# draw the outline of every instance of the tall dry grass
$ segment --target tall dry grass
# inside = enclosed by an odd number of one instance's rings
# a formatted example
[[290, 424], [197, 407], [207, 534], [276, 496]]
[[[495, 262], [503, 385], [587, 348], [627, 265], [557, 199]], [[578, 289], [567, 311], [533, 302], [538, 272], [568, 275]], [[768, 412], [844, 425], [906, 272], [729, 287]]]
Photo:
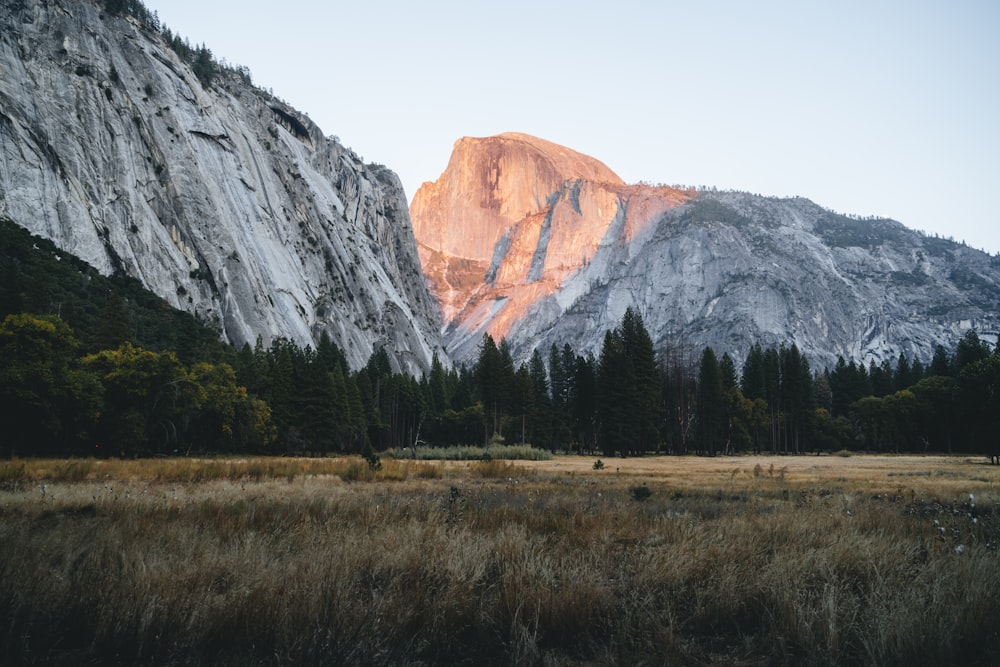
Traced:
[[[385, 478], [302, 472], [292, 475], [199, 477], [197, 482], [171, 478], [154, 466], [115, 478], [89, 472], [78, 481], [21, 480], [4, 484], [0, 504], [0, 662], [283, 664], [986, 664], [1000, 661], [1000, 570], [997, 566], [1000, 520], [994, 482], [978, 482], [973, 493], [905, 487], [886, 494], [835, 479], [805, 483], [764, 475], [680, 486], [625, 474], [547, 474], [501, 461], [435, 469], [441, 474], [394, 473]], [[644, 481], [651, 493], [640, 502], [630, 490]]]
[[197, 483], [220, 480], [255, 482], [278, 479], [291, 481], [299, 477], [335, 476], [347, 481], [404, 480], [412, 476], [420, 478], [437, 478], [443, 475], [445, 464], [422, 461], [384, 461], [381, 470], [373, 470], [362, 457], [328, 458], [256, 457], [177, 458], [122, 459], [33, 459], [0, 461], [0, 488], [13, 488], [26, 484], [39, 483], [117, 480], [168, 483]]

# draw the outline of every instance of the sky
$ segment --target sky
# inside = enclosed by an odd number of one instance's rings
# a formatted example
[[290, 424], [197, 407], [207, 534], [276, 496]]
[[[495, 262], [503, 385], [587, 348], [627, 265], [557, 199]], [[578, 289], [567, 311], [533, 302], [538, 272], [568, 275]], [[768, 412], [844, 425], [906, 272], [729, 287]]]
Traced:
[[172, 31], [212, 50], [216, 59], [250, 68], [254, 81], [311, 118], [326, 135], [334, 135], [368, 162], [380, 162], [399, 174], [409, 200], [421, 183], [439, 178], [458, 138], [518, 131], [550, 140], [601, 160], [626, 181], [716, 187], [776, 196], [802, 196], [840, 213], [894, 218], [908, 227], [1000, 253], [1000, 3], [995, 0], [738, 1], [692, 0], [685, 2], [554, 0], [435, 1], [362, 0], [322, 2], [299, 0], [145, 0]]

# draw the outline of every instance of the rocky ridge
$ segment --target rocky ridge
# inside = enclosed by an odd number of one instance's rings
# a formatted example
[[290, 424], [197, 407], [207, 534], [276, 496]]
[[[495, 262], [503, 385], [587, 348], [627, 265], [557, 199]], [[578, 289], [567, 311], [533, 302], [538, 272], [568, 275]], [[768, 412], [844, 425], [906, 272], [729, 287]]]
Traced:
[[0, 213], [91, 263], [105, 275], [118, 270], [135, 277], [167, 301], [218, 327], [225, 338], [236, 344], [285, 337], [303, 345], [315, 342], [324, 330], [342, 348], [353, 366], [361, 366], [376, 348], [386, 348], [398, 369], [416, 373], [429, 367], [431, 356], [440, 346], [438, 311], [422, 276], [403, 189], [396, 175], [382, 166], [367, 164], [333, 137], [326, 137], [307, 117], [228, 70], [222, 70], [207, 87], [151, 26], [132, 17], [111, 16], [90, 0], [18, 0], [0, 5]]
[[410, 210], [426, 275], [445, 315], [445, 344], [454, 361], [474, 360], [484, 332], [507, 340], [516, 359], [525, 359], [534, 350], [569, 343], [579, 352], [599, 352], [605, 331], [617, 325], [628, 306], [639, 311], [659, 350], [673, 349], [692, 359], [705, 344], [741, 360], [755, 341], [767, 346], [795, 343], [819, 367], [833, 365], [839, 355], [862, 362], [892, 360], [900, 353], [927, 361], [938, 343], [950, 347], [970, 327], [992, 341], [1000, 327], [1000, 258], [943, 239], [927, 237], [891, 220], [862, 220], [840, 215], [801, 198], [779, 199], [743, 193], [722, 193], [625, 184], [599, 162], [526, 135], [508, 134], [458, 141], [448, 167], [436, 182], [426, 184], [415, 194]]

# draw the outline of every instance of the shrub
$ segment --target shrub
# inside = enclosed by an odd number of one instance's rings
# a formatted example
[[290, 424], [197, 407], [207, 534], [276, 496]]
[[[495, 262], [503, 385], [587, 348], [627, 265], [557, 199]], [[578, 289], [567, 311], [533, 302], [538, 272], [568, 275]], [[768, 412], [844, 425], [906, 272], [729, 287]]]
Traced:
[[379, 455], [375, 453], [370, 443], [365, 445], [363, 456], [369, 467], [372, 472], [376, 472], [382, 469], [382, 464]]
[[646, 501], [652, 494], [652, 492], [644, 482], [642, 485], [636, 486], [629, 489], [634, 500], [639, 501]]

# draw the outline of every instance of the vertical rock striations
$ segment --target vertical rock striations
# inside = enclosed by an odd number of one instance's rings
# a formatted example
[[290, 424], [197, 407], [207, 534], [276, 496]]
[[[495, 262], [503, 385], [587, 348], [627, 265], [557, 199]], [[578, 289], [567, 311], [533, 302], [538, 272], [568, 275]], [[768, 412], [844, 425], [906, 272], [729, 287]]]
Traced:
[[767, 345], [796, 344], [818, 366], [834, 364], [838, 355], [862, 361], [893, 359], [901, 352], [928, 361], [936, 344], [953, 345], [965, 330], [973, 327], [991, 341], [1000, 327], [1000, 259], [949, 241], [926, 237], [890, 220], [860, 220], [833, 213], [801, 198], [777, 199], [741, 193], [698, 192], [624, 183], [598, 161], [526, 135], [506, 134], [495, 137], [459, 140], [447, 168], [437, 182], [424, 184], [415, 195], [410, 210], [425, 272], [445, 315], [445, 344], [456, 362], [474, 359], [483, 333], [507, 339], [515, 356], [524, 360], [534, 349], [569, 343], [580, 352], [598, 352], [606, 330], [617, 325], [628, 306], [640, 312], [658, 348], [681, 348], [692, 360], [705, 344], [741, 359], [754, 341]]
[[[508, 133], [489, 138], [464, 138], [457, 141], [447, 169], [438, 181], [424, 184], [415, 194], [410, 210], [424, 268], [431, 290], [440, 302], [447, 325], [448, 350], [456, 360], [463, 361], [472, 357], [484, 331], [514, 341], [520, 338], [512, 333], [513, 325], [528, 325], [528, 338], [537, 336], [536, 325], [562, 313], [564, 301], [580, 289], [573, 279], [597, 257], [600, 249], [623, 241], [640, 244], [647, 235], [648, 223], [657, 215], [685, 201], [691, 195], [668, 187], [627, 186], [614, 172], [596, 160], [550, 142], [522, 134]], [[542, 306], [547, 315], [536, 314], [526, 322], [528, 312]]]
[[315, 342], [324, 330], [344, 350], [353, 366], [361, 366], [376, 348], [385, 347], [398, 368], [416, 372], [427, 367], [439, 340], [439, 314], [422, 276], [404, 194], [397, 176], [383, 166], [367, 165], [334, 138], [326, 138], [306, 116], [249, 84], [239, 73], [224, 68], [205, 86], [147, 22], [109, 15], [91, 0], [18, 0], [0, 5], [0, 213], [90, 262], [102, 272], [122, 271], [135, 277], [165, 299], [215, 325], [234, 343], [285, 336], [303, 345]]

